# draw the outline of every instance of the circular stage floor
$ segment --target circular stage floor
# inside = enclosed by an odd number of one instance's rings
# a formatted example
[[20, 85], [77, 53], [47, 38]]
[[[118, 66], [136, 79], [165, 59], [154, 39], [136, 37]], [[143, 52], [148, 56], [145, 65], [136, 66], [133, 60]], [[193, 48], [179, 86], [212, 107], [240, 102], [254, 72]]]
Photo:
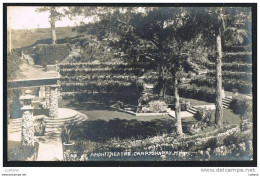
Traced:
[[77, 115], [77, 111], [71, 109], [63, 108], [58, 108], [58, 118], [62, 118], [65, 119], [63, 118], [75, 117]]

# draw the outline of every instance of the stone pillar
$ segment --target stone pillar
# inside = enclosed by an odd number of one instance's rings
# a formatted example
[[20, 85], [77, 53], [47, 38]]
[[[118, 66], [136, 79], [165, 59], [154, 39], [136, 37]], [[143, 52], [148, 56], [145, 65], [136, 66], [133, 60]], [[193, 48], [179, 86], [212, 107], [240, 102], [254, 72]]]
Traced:
[[47, 108], [49, 109], [50, 103], [50, 88], [51, 87], [47, 86], [45, 88], [45, 99]]
[[50, 96], [49, 101], [50, 99], [49, 106], [49, 115], [50, 117], [54, 117], [54, 118], [58, 117], [58, 86], [51, 86], [50, 89]]
[[32, 112], [28, 110], [29, 111], [24, 111], [22, 118], [22, 127], [21, 138], [21, 142], [23, 146], [34, 146], [34, 129], [33, 116]]
[[39, 89], [39, 98], [45, 98], [45, 93], [46, 95], [45, 90], [45, 86], [41, 86]]

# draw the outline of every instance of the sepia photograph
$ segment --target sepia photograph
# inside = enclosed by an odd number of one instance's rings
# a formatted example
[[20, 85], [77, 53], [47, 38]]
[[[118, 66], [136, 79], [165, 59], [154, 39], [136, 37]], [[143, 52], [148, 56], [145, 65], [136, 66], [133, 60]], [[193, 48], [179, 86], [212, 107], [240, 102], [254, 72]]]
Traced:
[[4, 57], [5, 76], [4, 123], [4, 140], [5, 153], [4, 164], [11, 166], [21, 162], [23, 166], [34, 162], [40, 165], [44, 161], [53, 164], [79, 163], [86, 166], [94, 162], [120, 163], [124, 162], [141, 163], [145, 166], [147, 162], [168, 163], [169, 167], [181, 162], [199, 162], [231, 162], [240, 162], [240, 166], [256, 166], [256, 38], [256, 4], [165, 4], [50, 4], [18, 4], [4, 4], [5, 21], [4, 30], [6, 34]]

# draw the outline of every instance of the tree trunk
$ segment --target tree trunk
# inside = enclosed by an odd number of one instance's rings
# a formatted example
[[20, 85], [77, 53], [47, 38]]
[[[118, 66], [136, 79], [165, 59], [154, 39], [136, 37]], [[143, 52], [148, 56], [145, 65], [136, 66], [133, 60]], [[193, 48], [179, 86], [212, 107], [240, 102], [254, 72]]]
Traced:
[[221, 70], [222, 62], [222, 52], [221, 35], [221, 31], [219, 30], [217, 35], [216, 38], [217, 51], [218, 55], [216, 59], [216, 101], [215, 105], [216, 105], [215, 119], [215, 123], [218, 127], [222, 127], [223, 125], [223, 114], [222, 97], [222, 68]]
[[178, 86], [177, 88], [178, 81], [176, 77], [176, 71], [174, 71], [173, 76], [173, 86], [174, 90], [175, 106], [175, 116], [177, 120], [176, 124], [177, 130], [177, 134], [180, 135], [182, 134], [182, 125], [180, 113], [180, 104], [179, 99], [180, 101], [178, 90]]
[[50, 20], [51, 30], [52, 40], [52, 44], [55, 45], [56, 43], [56, 38], [55, 23], [55, 14], [54, 16], [55, 12], [55, 7], [51, 7], [51, 13]]

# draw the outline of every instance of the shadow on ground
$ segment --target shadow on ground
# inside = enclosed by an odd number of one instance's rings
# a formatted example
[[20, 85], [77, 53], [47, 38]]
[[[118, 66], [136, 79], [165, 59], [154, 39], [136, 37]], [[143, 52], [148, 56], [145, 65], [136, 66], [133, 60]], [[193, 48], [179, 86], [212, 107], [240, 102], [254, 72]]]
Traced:
[[79, 126], [75, 127], [73, 131], [74, 135], [73, 138], [79, 140], [89, 140], [93, 141], [98, 142], [109, 140], [112, 138], [118, 138], [122, 139], [133, 138], [140, 139], [161, 134], [171, 133], [175, 131], [174, 120], [168, 119], [164, 119], [162, 120], [158, 119], [150, 121], [138, 121], [136, 120], [115, 119], [107, 121], [103, 120], [89, 121], [83, 123]]

